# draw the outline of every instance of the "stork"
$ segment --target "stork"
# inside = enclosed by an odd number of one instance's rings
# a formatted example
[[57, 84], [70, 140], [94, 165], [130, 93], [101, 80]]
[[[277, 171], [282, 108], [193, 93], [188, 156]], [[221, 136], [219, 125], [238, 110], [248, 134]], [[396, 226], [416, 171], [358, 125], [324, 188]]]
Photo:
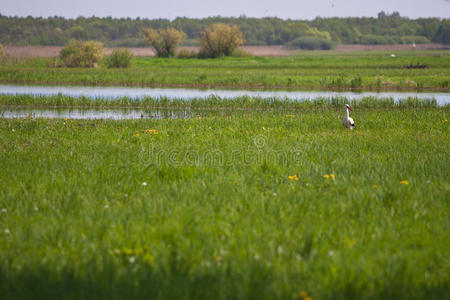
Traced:
[[353, 119], [349, 117], [349, 110], [353, 111], [349, 105], [347, 104], [345, 104], [346, 109], [346, 113], [344, 117], [342, 122], [343, 122], [344, 127], [349, 128], [347, 129], [353, 130], [355, 127], [355, 123]]

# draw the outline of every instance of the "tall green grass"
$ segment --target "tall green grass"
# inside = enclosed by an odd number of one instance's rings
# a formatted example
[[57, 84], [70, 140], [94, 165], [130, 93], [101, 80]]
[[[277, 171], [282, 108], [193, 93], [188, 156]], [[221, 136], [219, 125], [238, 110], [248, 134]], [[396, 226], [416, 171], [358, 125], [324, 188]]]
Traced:
[[97, 107], [101, 108], [114, 107], [122, 107], [127, 108], [132, 107], [155, 108], [208, 108], [217, 109], [224, 108], [247, 109], [283, 109], [287, 110], [304, 109], [316, 109], [337, 108], [341, 109], [345, 104], [349, 104], [355, 108], [433, 108], [439, 107], [435, 99], [426, 99], [410, 97], [396, 101], [392, 98], [363, 97], [362, 99], [352, 100], [345, 97], [340, 97], [292, 100], [292, 99], [274, 97], [270, 98], [254, 97], [246, 96], [230, 98], [224, 98], [212, 95], [206, 98], [197, 98], [188, 100], [177, 98], [174, 99], [165, 97], [151, 97], [137, 98], [123, 97], [115, 99], [105, 98], [74, 97], [60, 94], [53, 96], [29, 95], [0, 95], [0, 106], [30, 106], [53, 107]]
[[[49, 298], [88, 299], [158, 298], [164, 299], [304, 299], [309, 296], [315, 299], [443, 299], [450, 293], [448, 218], [449, 214], [449, 107], [430, 107], [416, 110], [413, 104], [397, 109], [378, 107], [356, 109], [352, 114], [358, 127], [354, 132], [341, 128], [342, 110], [328, 109], [332, 103], [309, 110], [287, 113], [282, 110], [255, 109], [219, 117], [206, 115], [201, 118], [169, 120], [82, 121], [76, 120], [0, 119], [0, 284], [1, 299]], [[15, 98], [32, 102], [33, 98]]]

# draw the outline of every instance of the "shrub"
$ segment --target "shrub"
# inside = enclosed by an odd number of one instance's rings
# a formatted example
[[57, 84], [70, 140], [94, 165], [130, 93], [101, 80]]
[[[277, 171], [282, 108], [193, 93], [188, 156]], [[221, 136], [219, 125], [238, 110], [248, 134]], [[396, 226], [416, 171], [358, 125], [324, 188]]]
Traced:
[[149, 45], [154, 49], [158, 57], [167, 57], [174, 56], [176, 48], [182, 41], [185, 37], [184, 33], [173, 28], [162, 29], [156, 30], [149, 28], [143, 28], [143, 34], [144, 38]]
[[414, 44], [412, 43], [419, 44], [427, 44], [432, 42], [427, 38], [423, 36], [402, 36], [401, 39], [402, 44]]
[[360, 38], [360, 44], [365, 45], [382, 45], [393, 44], [393, 41], [387, 37], [385, 36], [376, 35], [372, 35], [368, 34], [370, 35], [362, 35]]
[[198, 56], [197, 52], [193, 51], [190, 51], [186, 49], [182, 49], [177, 53], [177, 57], [180, 58], [197, 58]]
[[112, 54], [107, 58], [106, 63], [107, 67], [110, 68], [125, 68], [129, 67], [134, 56], [130, 50], [128, 49], [122, 49], [118, 48], [113, 50]]
[[241, 48], [238, 48], [233, 51], [231, 56], [236, 57], [248, 57], [252, 55], [250, 53], [246, 51]]
[[294, 40], [284, 45], [288, 48], [293, 49], [315, 50], [329, 50], [333, 48], [333, 43], [329, 40], [321, 38], [307, 37], [302, 37]]
[[95, 67], [100, 59], [104, 56], [103, 44], [99, 42], [91, 41], [84, 41], [70, 40], [66, 45], [60, 52], [60, 58], [63, 65], [67, 67]]
[[232, 55], [233, 51], [244, 43], [243, 33], [242, 33], [237, 25], [230, 25], [218, 23], [211, 26], [207, 28], [201, 33], [200, 40], [200, 48], [199, 57], [208, 57], [213, 58], [221, 56], [228, 56]]
[[380, 45], [403, 44], [414, 44], [412, 43], [421, 44], [425, 44], [430, 43], [430, 40], [423, 36], [392, 36], [370, 35], [361, 35], [359, 43], [363, 45]]

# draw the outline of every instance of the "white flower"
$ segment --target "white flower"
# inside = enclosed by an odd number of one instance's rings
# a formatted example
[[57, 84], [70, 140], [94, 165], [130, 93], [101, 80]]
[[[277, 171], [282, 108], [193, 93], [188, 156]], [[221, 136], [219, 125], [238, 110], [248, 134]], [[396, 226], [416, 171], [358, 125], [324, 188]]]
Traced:
[[330, 250], [329, 252], [328, 250], [328, 255], [331, 256], [332, 256], [336, 253], [332, 250]]
[[142, 182], [142, 186], [147, 186], [147, 183], [146, 182]]
[[2, 213], [6, 213], [7, 211], [7, 209], [6, 208], [2, 208], [1, 211]]
[[38, 211], [39, 209], [36, 205], [34, 208], [35, 211]]
[[129, 262], [132, 263], [134, 263], [136, 259], [134, 256], [130, 256], [129, 258]]
[[10, 234], [10, 230], [8, 229], [6, 229], [4, 230], [5, 234]]
[[105, 209], [109, 208], [109, 205], [105, 205], [104, 207]]

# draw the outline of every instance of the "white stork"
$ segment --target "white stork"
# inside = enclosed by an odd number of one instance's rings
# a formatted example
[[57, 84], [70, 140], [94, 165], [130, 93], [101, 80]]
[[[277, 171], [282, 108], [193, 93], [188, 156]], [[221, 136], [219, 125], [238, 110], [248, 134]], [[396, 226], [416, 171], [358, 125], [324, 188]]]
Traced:
[[347, 104], [345, 104], [346, 109], [346, 113], [344, 117], [342, 122], [343, 122], [344, 127], [349, 128], [347, 129], [353, 130], [355, 127], [355, 123], [353, 119], [349, 117], [349, 110], [353, 111], [349, 105]]

